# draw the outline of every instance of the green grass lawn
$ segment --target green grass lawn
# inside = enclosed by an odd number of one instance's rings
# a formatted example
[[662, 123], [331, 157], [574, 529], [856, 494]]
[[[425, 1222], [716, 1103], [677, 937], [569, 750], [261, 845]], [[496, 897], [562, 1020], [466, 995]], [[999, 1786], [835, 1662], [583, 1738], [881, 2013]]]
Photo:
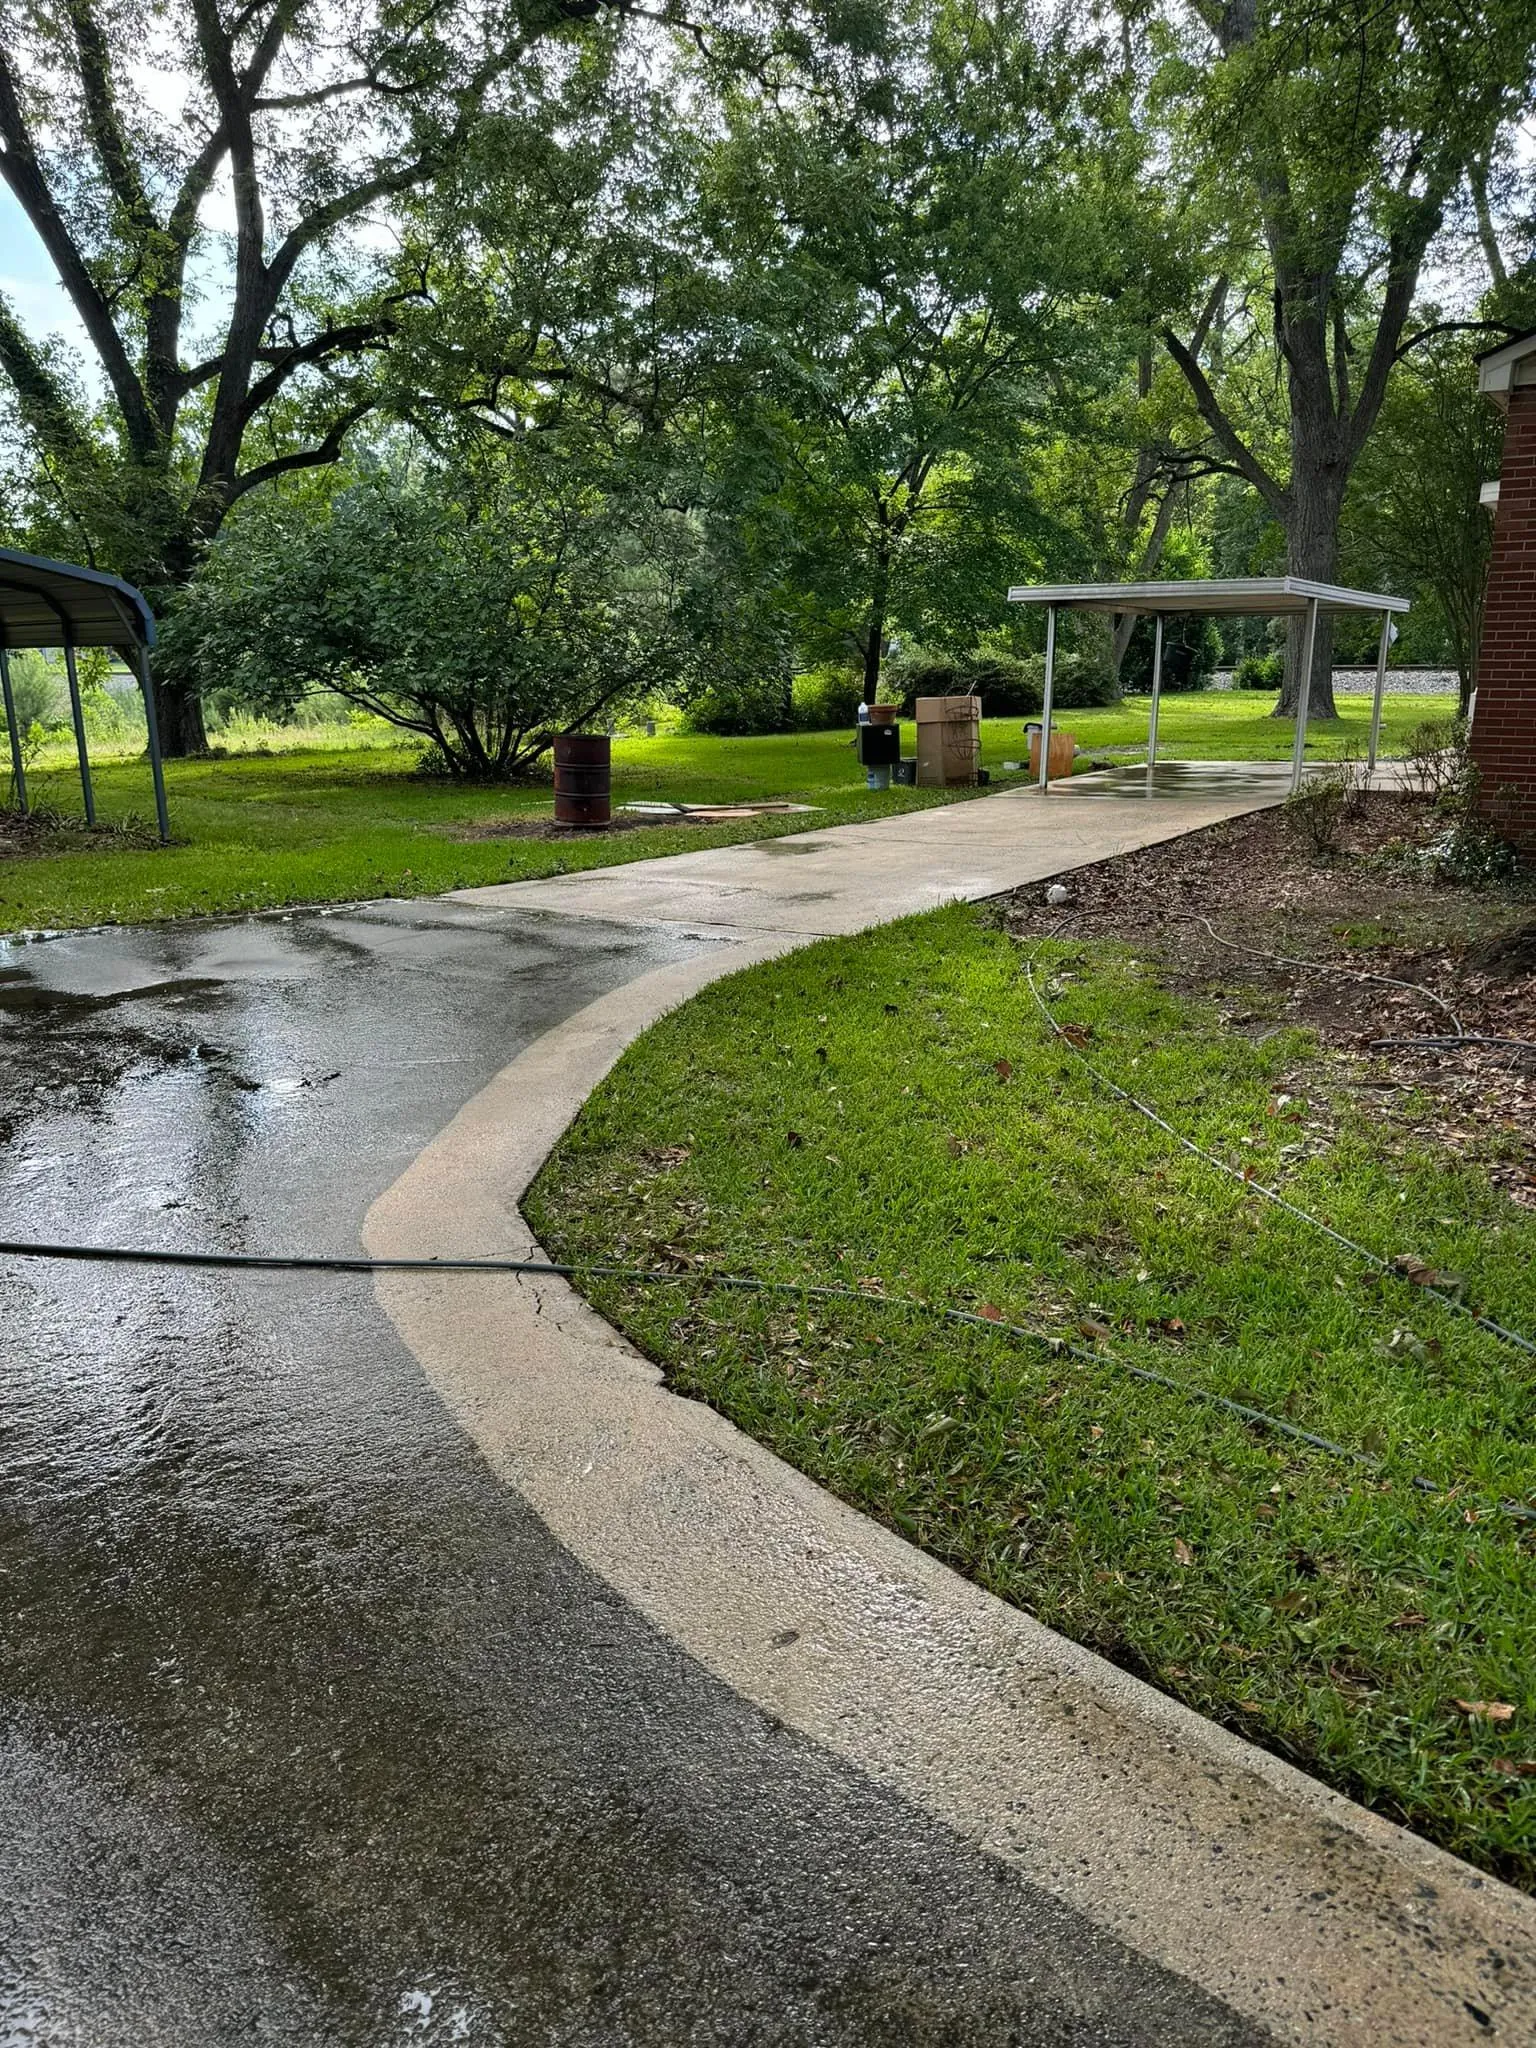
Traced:
[[[0, 930], [53, 928], [382, 896], [415, 896], [463, 886], [528, 878], [924, 807], [973, 793], [902, 790], [866, 792], [844, 732], [730, 740], [673, 736], [617, 740], [614, 751], [615, 802], [663, 798], [711, 801], [787, 798], [821, 807], [815, 819], [772, 819], [708, 828], [657, 827], [583, 840], [456, 839], [466, 826], [553, 815], [550, 788], [467, 788], [414, 775], [410, 750], [395, 745], [359, 746], [356, 733], [342, 728], [343, 744], [167, 764], [174, 846], [161, 850], [139, 834], [72, 845], [0, 864]], [[1161, 743], [1164, 754], [1236, 759], [1286, 758], [1292, 728], [1267, 716], [1268, 698], [1214, 695], [1168, 698], [1162, 709]], [[99, 818], [109, 824], [153, 816], [148, 774], [141, 760], [106, 759], [95, 775]], [[1063, 715], [1084, 746], [1130, 744], [1145, 735], [1145, 701]], [[76, 813], [80, 797], [68, 749], [56, 748], [29, 778], [34, 800]], [[1001, 763], [1024, 753], [1022, 720], [988, 720], [983, 731], [983, 755], [1002, 784]], [[1443, 700], [1389, 701], [1388, 735], [1399, 737]], [[1359, 740], [1369, 713], [1363, 700], [1346, 701], [1342, 733]], [[1342, 728], [1319, 726], [1312, 753], [1338, 750]]]
[[[1045, 1621], [1489, 1869], [1536, 1884], [1536, 1523], [1512, 1518], [1500, 1503], [1536, 1504], [1536, 1362], [1220, 1175], [1094, 1088], [1068, 1049], [1048, 1037], [1022, 977], [1023, 950], [973, 909], [957, 908], [809, 950], [724, 981], [647, 1032], [592, 1098], [530, 1194], [529, 1219], [554, 1255], [652, 1265], [684, 1259], [793, 1282], [865, 1285], [1039, 1327], [1080, 1347], [1079, 1357], [894, 1306], [712, 1290], [701, 1281], [587, 1290], [669, 1374], [821, 1482]], [[1422, 1149], [1402, 1125], [1356, 1110], [1302, 1032], [1281, 1028], [1261, 1042], [1221, 1028], [1208, 1005], [1173, 997], [1120, 948], [1055, 944], [1041, 954], [1052, 1007], [1091, 1036], [1093, 1059], [1222, 1158], [1247, 1167], [1385, 1258], [1407, 1253], [1464, 1278], [1469, 1298], [1515, 1329], [1536, 1334], [1536, 1214], [1513, 1205], [1474, 1167]], [[1255, 1428], [1216, 1407], [1128, 1376], [1125, 1362], [1250, 1403], [1381, 1461], [1374, 1469]]]
[[[1294, 723], [1271, 716], [1273, 697], [1267, 693], [1225, 691], [1164, 696], [1159, 711], [1159, 757], [1168, 759], [1289, 760], [1294, 736]], [[1054, 723], [1072, 732], [1083, 746], [1114, 747], [1145, 744], [1151, 699], [1133, 696], [1117, 706], [1085, 711], [1061, 711]], [[1339, 720], [1309, 723], [1307, 757], [1320, 760], [1354, 747], [1363, 758], [1369, 738], [1371, 698], [1339, 695]], [[1451, 719], [1458, 706], [1454, 696], [1404, 696], [1384, 698], [1382, 752], [1388, 756], [1401, 749], [1406, 736], [1422, 721]]]

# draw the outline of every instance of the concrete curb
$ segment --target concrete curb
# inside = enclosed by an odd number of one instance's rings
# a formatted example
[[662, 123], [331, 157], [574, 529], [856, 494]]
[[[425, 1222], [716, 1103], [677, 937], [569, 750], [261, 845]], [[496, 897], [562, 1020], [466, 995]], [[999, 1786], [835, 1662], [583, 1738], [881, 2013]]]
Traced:
[[[1288, 2042], [1438, 2044], [1536, 2038], [1536, 1903], [1321, 1786], [999, 1601], [823, 1491], [703, 1405], [669, 1394], [655, 1369], [563, 1282], [392, 1275], [377, 1280], [380, 1300], [437, 1391], [495, 1470], [533, 1506], [559, 1541], [708, 1670], [743, 1696], [1058, 1896], [1112, 1934]], [[720, 945], [599, 999], [525, 1050], [423, 1151], [367, 1215], [363, 1240], [374, 1255], [541, 1256], [517, 1204], [561, 1133], [628, 1044], [659, 1017], [721, 976], [811, 942], [816, 933], [712, 926]]]

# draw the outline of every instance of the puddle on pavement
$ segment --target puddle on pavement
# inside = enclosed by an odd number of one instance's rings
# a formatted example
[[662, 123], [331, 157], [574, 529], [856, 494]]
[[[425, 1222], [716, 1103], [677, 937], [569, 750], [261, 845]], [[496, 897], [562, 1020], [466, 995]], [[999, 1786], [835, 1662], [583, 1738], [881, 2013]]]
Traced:
[[176, 979], [98, 994], [52, 987], [37, 982], [27, 969], [0, 969], [0, 1013], [22, 1016], [81, 1016], [107, 1010], [136, 1001], [179, 1002], [195, 996], [207, 1000], [224, 987], [221, 979], [198, 977]]
[[1236, 764], [1161, 762], [1150, 770], [1142, 766], [1124, 766], [1052, 783], [1052, 789], [1076, 797], [1094, 797], [1136, 800], [1221, 798], [1280, 793], [1287, 785], [1288, 770], [1276, 764]]
[[795, 840], [785, 838], [763, 840], [752, 843], [754, 850], [765, 854], [778, 856], [808, 854], [826, 850], [828, 843], [811, 840]]

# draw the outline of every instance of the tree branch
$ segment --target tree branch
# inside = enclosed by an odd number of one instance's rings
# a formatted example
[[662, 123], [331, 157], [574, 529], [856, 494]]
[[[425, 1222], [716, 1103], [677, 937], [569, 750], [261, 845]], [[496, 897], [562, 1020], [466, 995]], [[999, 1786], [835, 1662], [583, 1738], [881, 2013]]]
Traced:
[[161, 436], [108, 305], [65, 222], [43, 176], [21, 106], [15, 76], [4, 47], [0, 45], [0, 172], [54, 263], [65, 290], [80, 317], [117, 400], [134, 453], [146, 462], [156, 453]]
[[117, 109], [106, 40], [89, 0], [69, 0], [69, 18], [74, 32], [87, 126], [113, 197], [138, 230], [154, 225], [153, 213]]
[[65, 458], [87, 452], [91, 444], [75, 413], [70, 395], [22, 328], [4, 296], [0, 294], [0, 367], [14, 389], [23, 424], [34, 434], [46, 455]]
[[308, 468], [324, 467], [338, 459], [347, 433], [375, 407], [371, 397], [348, 408], [333, 424], [321, 442], [312, 448], [295, 451], [270, 459], [243, 473], [234, 480], [226, 499], [226, 506], [231, 505], [250, 491], [279, 476]]
[[1161, 330], [1165, 346], [1187, 382], [1203, 419], [1236, 472], [1254, 487], [1277, 517], [1284, 521], [1289, 513], [1289, 492], [1250, 451], [1228, 417], [1197, 359], [1168, 327]]
[[1479, 236], [1493, 285], [1496, 289], [1506, 284], [1508, 275], [1492, 219], [1488, 195], [1488, 164], [1486, 155], [1473, 161], [1468, 173], [1468, 180], [1472, 195]]
[[1395, 234], [1390, 241], [1387, 282], [1371, 353], [1354, 412], [1348, 424], [1351, 459], [1358, 454], [1374, 424], [1385, 395], [1387, 383], [1412, 306], [1424, 254], [1443, 214], [1444, 193], [1422, 199], [1412, 225], [1400, 236]]
[[1401, 361], [1422, 344], [1442, 334], [1453, 333], [1484, 333], [1511, 338], [1521, 331], [1510, 322], [1495, 320], [1452, 321], [1438, 322], [1417, 332], [1395, 350], [1394, 361]]
[[257, 360], [272, 364], [266, 375], [253, 381], [245, 395], [243, 419], [247, 425], [299, 368], [322, 362], [331, 356], [383, 345], [395, 330], [395, 322], [386, 318], [323, 330], [304, 343], [296, 343], [285, 349], [262, 348], [255, 352]]

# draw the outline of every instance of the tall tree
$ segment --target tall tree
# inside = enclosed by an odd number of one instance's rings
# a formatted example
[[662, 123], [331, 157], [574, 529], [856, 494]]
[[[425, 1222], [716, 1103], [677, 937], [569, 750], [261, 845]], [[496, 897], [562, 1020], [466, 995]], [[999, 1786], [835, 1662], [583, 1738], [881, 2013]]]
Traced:
[[1042, 44], [1015, 18], [921, 3], [892, 16], [884, 42], [790, 97], [739, 87], [729, 98], [727, 131], [707, 164], [704, 210], [731, 285], [731, 313], [764, 468], [775, 475], [760, 530], [780, 535], [785, 586], [801, 592], [822, 626], [858, 651], [867, 698], [874, 699], [890, 628], [943, 614], [954, 628], [985, 586], [984, 614], [993, 619], [1009, 567], [1000, 542], [1028, 519], [1028, 444], [1135, 346], [1118, 325], [1086, 315], [1137, 268], [1117, 154], [1128, 134], [1093, 105], [1094, 52]]
[[[1384, 403], [1393, 366], [1420, 343], [1411, 319], [1421, 272], [1471, 167], [1483, 162], [1529, 99], [1533, 54], [1529, 9], [1521, 0], [1394, 0], [1191, 0], [1177, 56], [1163, 72], [1162, 88], [1220, 228], [1213, 269], [1264, 263], [1271, 292], [1270, 325], [1286, 399], [1286, 461], [1270, 457], [1200, 360], [1199, 351], [1171, 325], [1164, 335], [1225, 465], [1256, 489], [1285, 534], [1289, 573], [1325, 582], [1338, 579], [1341, 514], [1348, 485]], [[1314, 715], [1333, 716], [1331, 626], [1320, 622], [1310, 691]], [[1300, 690], [1300, 632], [1294, 629], [1280, 712], [1294, 713]]]
[[[98, 409], [0, 298], [0, 367], [44, 478], [82, 552], [162, 595], [183, 585], [232, 506], [270, 479], [333, 462], [374, 401], [369, 361], [392, 340], [402, 299], [398, 277], [363, 253], [361, 239], [395, 204], [452, 168], [493, 113], [511, 115], [538, 95], [552, 44], [603, 0], [349, 0], [35, 0], [0, 19], [0, 171], [47, 253], [87, 336], [106, 398]], [[168, 752], [195, 749], [204, 737], [196, 693], [157, 673], [162, 733]], [[128, 78], [129, 66], [155, 66], [185, 93], [178, 118], [157, 118]]]
[[1361, 457], [1345, 507], [1343, 527], [1346, 558], [1376, 585], [1388, 585], [1415, 599], [1412, 629], [1437, 628], [1458, 672], [1462, 709], [1471, 693], [1492, 529], [1491, 517], [1478, 503], [1481, 486], [1497, 474], [1502, 430], [1501, 415], [1478, 392], [1473, 350], [1466, 335], [1442, 332], [1401, 362], [1390, 383], [1376, 432]]

